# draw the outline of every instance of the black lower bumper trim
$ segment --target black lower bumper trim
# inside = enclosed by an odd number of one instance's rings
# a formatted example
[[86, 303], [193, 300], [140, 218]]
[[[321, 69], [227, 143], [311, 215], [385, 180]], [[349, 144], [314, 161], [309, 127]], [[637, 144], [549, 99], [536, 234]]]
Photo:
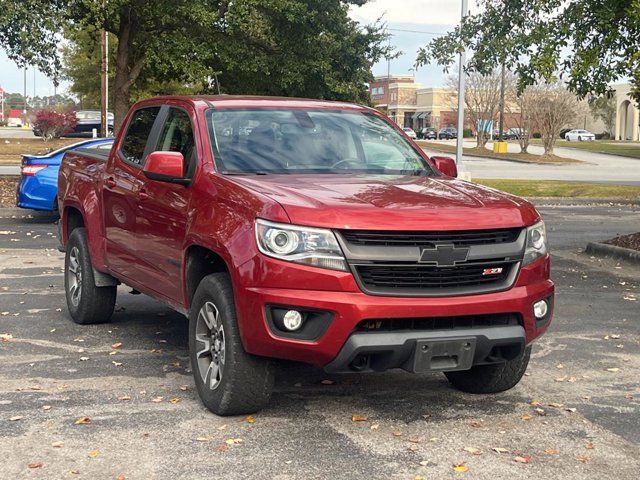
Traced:
[[379, 371], [395, 368], [401, 368], [410, 372], [466, 370], [475, 365], [499, 363], [515, 358], [522, 353], [526, 345], [524, 328], [519, 325], [509, 325], [483, 328], [425, 331], [367, 332], [351, 334], [335, 359], [324, 367], [325, 371], [332, 373]]

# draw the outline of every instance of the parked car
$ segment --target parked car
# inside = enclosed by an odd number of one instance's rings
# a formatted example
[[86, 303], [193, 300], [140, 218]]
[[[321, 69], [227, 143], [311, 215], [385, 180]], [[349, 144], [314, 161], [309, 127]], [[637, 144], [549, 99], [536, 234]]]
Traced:
[[456, 129], [451, 127], [447, 127], [440, 130], [438, 134], [438, 139], [456, 139], [457, 137], [457, 131]]
[[[157, 299], [189, 317], [189, 355], [197, 391], [205, 407], [220, 415], [247, 414], [267, 405], [274, 381], [274, 358], [313, 364], [330, 372], [378, 372], [398, 367], [411, 372], [444, 372], [450, 382], [465, 393], [500, 393], [518, 384], [527, 367], [533, 341], [547, 330], [552, 318], [554, 294], [544, 222], [531, 202], [456, 178], [456, 163], [449, 157], [429, 156], [408, 141], [391, 119], [367, 107], [322, 101], [257, 97], [156, 97], [133, 105], [110, 152], [67, 151], [59, 173], [60, 236], [65, 254], [64, 278], [68, 310], [72, 319], [81, 325], [109, 321], [114, 311], [118, 282]], [[246, 125], [255, 125], [247, 136], [235, 134]]]
[[526, 130], [521, 128], [511, 128], [507, 130], [506, 134], [506, 138], [510, 140], [516, 140], [528, 134]]
[[429, 139], [433, 140], [437, 138], [437, 133], [436, 129], [430, 127], [426, 127], [422, 129], [421, 130], [418, 135], [418, 138], [423, 139]]
[[412, 128], [408, 127], [404, 127], [403, 130], [411, 139], [417, 139], [417, 136], [415, 132]]
[[22, 127], [23, 125], [22, 119], [21, 118], [11, 117], [7, 119], [7, 127]]
[[596, 135], [586, 130], [578, 129], [574, 129], [566, 133], [564, 137], [566, 141], [594, 141]]
[[57, 196], [58, 172], [64, 154], [69, 151], [83, 151], [89, 154], [97, 150], [108, 151], [113, 143], [113, 139], [100, 138], [82, 141], [62, 148], [45, 155], [38, 156], [34, 155], [22, 155], [21, 176], [17, 191], [16, 206], [23, 208], [36, 210], [57, 211]]

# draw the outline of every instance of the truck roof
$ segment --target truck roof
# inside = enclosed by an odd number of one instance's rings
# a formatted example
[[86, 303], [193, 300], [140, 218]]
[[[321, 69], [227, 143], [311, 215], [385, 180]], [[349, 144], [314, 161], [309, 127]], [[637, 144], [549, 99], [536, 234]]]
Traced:
[[288, 97], [264, 96], [240, 95], [195, 95], [191, 96], [159, 96], [144, 100], [140, 104], [145, 104], [169, 101], [188, 101], [200, 107], [243, 108], [257, 108], [261, 107], [266, 108], [270, 107], [275, 108], [304, 108], [323, 109], [370, 110], [369, 107], [346, 102]]

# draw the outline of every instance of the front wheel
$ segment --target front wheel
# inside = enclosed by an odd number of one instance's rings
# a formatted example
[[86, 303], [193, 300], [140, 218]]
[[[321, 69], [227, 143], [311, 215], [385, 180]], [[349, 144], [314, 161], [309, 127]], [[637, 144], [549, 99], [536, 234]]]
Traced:
[[581, 136], [579, 136], [578, 139], [578, 141], [582, 142], [583, 140]]
[[237, 322], [232, 285], [228, 274], [224, 273], [210, 274], [202, 280], [195, 293], [189, 316], [189, 342], [190, 358], [197, 391], [202, 402], [212, 412], [222, 416], [253, 413], [265, 407], [269, 401], [274, 382], [274, 367], [268, 359], [252, 355], [246, 352], [242, 344]]
[[531, 350], [531, 346], [525, 348], [522, 354], [512, 360], [507, 361], [503, 363], [492, 365], [480, 365], [472, 367], [470, 370], [462, 371], [445, 372], [445, 375], [451, 384], [457, 389], [467, 393], [484, 394], [496, 393], [508, 390], [512, 388], [519, 383], [527, 368], [529, 362]]
[[72, 232], [67, 243], [65, 259], [65, 290], [68, 309], [74, 322], [80, 324], [90, 324], [103, 323], [109, 321], [114, 311], [117, 292], [117, 286], [109, 286], [97, 287], [95, 284], [85, 228], [76, 228]]

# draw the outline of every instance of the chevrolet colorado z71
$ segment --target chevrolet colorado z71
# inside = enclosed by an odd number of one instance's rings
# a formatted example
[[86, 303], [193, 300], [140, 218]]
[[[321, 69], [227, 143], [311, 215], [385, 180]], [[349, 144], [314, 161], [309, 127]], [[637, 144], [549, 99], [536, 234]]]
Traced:
[[333, 372], [367, 372], [398, 368], [413, 372], [442, 371], [454, 386], [466, 392], [494, 393], [517, 385], [528, 364], [532, 342], [548, 328], [552, 317], [554, 292], [544, 223], [535, 208], [525, 200], [456, 178], [456, 165], [450, 158], [429, 157], [390, 120], [373, 109], [344, 103], [262, 97], [157, 97], [133, 105], [110, 152], [76, 150], [65, 155], [59, 174], [60, 237], [65, 251], [65, 287], [69, 312], [76, 323], [85, 324], [109, 321], [113, 311], [119, 282], [162, 301], [189, 317], [189, 349], [196, 387], [204, 406], [220, 415], [254, 412], [267, 404], [274, 382], [274, 358], [306, 362]]

